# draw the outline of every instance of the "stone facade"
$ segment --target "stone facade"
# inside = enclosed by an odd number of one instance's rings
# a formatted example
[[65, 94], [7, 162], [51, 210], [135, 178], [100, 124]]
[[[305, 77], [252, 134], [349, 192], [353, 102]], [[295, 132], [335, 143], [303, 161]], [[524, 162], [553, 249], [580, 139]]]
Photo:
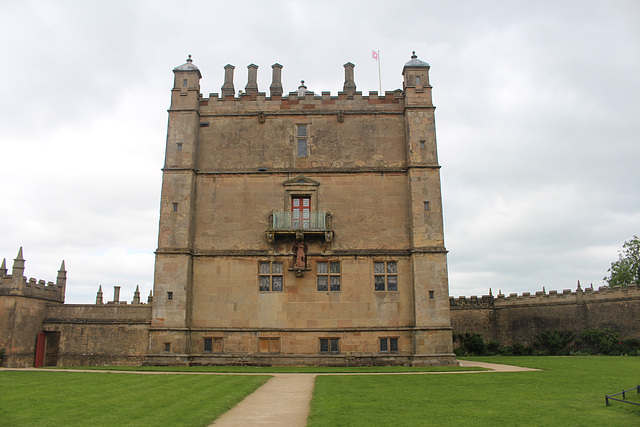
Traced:
[[346, 63], [343, 92], [314, 94], [302, 84], [295, 93], [283, 94], [280, 81], [282, 66], [274, 63], [270, 97], [259, 90], [256, 80], [257, 65], [249, 64], [246, 91], [236, 96], [233, 81], [234, 66], [226, 66], [222, 94], [200, 95], [201, 73], [191, 60], [176, 69], [169, 116], [156, 263], [148, 364], [227, 363], [282, 364], [449, 364], [453, 362], [442, 210], [429, 65], [413, 56], [403, 69], [404, 89], [365, 96], [356, 90], [353, 64]]

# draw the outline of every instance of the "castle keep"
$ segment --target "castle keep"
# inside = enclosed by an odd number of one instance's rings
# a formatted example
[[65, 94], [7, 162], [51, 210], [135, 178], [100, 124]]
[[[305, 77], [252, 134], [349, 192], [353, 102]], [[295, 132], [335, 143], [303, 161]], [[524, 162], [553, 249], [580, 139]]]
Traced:
[[[282, 65], [273, 64], [269, 96], [258, 89], [256, 64], [248, 65], [248, 81], [242, 92], [234, 88], [234, 66], [226, 65], [221, 93], [204, 97], [200, 92], [201, 73], [191, 60], [174, 69], [164, 167], [153, 299], [144, 305], [137, 294], [131, 304], [122, 303], [116, 290], [113, 300], [104, 305], [101, 288], [95, 305], [64, 305], [62, 299], [42, 301], [33, 328], [21, 330], [24, 341], [6, 340], [8, 326], [0, 330], [0, 346], [6, 346], [9, 363], [17, 367], [35, 364], [221, 364], [236, 363], [290, 365], [396, 364], [437, 365], [453, 364], [446, 258], [434, 116], [428, 65], [414, 54], [402, 69], [403, 89], [384, 93], [357, 91], [353, 63], [344, 64], [344, 89], [333, 97], [329, 92], [313, 93], [302, 83], [296, 92], [284, 93], [281, 81]], [[16, 326], [22, 321], [15, 308], [33, 298], [24, 292], [12, 310], [0, 309]], [[10, 280], [22, 280], [22, 272], [15, 272]]]
[[414, 54], [403, 68], [403, 90], [365, 96], [356, 89], [353, 63], [344, 64], [344, 90], [333, 97], [329, 92], [313, 93], [302, 83], [296, 92], [283, 93], [280, 64], [274, 64], [269, 96], [257, 88], [257, 65], [248, 65], [248, 81], [242, 93], [236, 93], [233, 79], [234, 67], [227, 64], [221, 94], [200, 95], [200, 72], [190, 59], [174, 70], [163, 180], [148, 364], [198, 363], [325, 364], [368, 363], [448, 364], [453, 362], [439, 173], [429, 67]]

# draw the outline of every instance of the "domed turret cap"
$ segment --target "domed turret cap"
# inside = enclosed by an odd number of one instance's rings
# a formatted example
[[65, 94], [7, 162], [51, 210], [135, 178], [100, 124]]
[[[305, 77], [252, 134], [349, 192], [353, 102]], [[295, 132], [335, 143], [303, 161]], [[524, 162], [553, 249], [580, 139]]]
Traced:
[[412, 53], [411, 59], [404, 65], [403, 71], [403, 75], [406, 68], [423, 67], [430, 67], [428, 63], [418, 59], [416, 54], [414, 50]]
[[191, 56], [189, 53], [188, 58], [186, 63], [178, 67], [174, 68], [173, 72], [174, 71], [197, 71], [201, 78], [201, 74], [197, 66], [193, 64], [193, 59], [192, 61]]

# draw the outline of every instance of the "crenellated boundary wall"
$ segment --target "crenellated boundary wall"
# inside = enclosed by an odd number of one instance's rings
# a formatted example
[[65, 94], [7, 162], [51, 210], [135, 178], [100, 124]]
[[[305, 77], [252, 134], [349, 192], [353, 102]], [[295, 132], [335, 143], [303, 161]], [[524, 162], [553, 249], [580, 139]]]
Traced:
[[451, 320], [454, 334], [477, 333], [481, 334], [485, 340], [497, 340], [503, 345], [510, 345], [518, 342], [531, 346], [536, 340], [537, 335], [547, 330], [569, 330], [578, 334], [586, 329], [602, 329], [606, 328], [619, 333], [621, 339], [635, 338], [640, 340], [640, 288], [636, 285], [631, 285], [626, 288], [618, 287], [611, 288], [604, 286], [595, 291], [593, 287], [582, 289], [579, 283], [576, 290], [565, 289], [561, 292], [553, 291], [538, 291], [533, 294], [526, 292], [521, 295], [513, 293], [508, 296], [500, 294], [496, 297], [490, 295], [450, 298]]

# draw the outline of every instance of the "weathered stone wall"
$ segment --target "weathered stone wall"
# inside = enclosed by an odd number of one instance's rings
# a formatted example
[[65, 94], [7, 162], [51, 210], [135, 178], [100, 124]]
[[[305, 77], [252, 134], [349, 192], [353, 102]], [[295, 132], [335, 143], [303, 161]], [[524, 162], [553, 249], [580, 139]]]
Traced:
[[6, 348], [6, 355], [2, 365], [8, 367], [28, 367], [34, 365], [36, 341], [37, 334], [42, 331], [42, 324], [48, 305], [55, 304], [44, 300], [21, 296], [2, 295], [0, 299], [0, 348]]
[[534, 295], [527, 293], [522, 295], [512, 294], [507, 297], [500, 295], [496, 298], [489, 296], [466, 298], [450, 298], [453, 334], [480, 333], [487, 340], [498, 340], [503, 345], [508, 345], [518, 342], [530, 345], [536, 341], [536, 336], [546, 330], [569, 330], [579, 333], [586, 329], [599, 328], [608, 328], [619, 333], [622, 339], [631, 338], [640, 339], [640, 331], [637, 327], [640, 321], [640, 289], [634, 284], [625, 289], [619, 288], [611, 289], [604, 287], [595, 292], [591, 287], [585, 290], [579, 289], [575, 293], [565, 289], [561, 294], [554, 291], [548, 293], [538, 292]]
[[50, 306], [46, 312], [46, 317], [43, 321], [43, 329], [48, 332], [60, 331], [60, 339], [57, 366], [125, 365], [141, 365], [147, 352], [151, 310], [151, 305], [132, 305], [106, 304], [104, 305], [68, 305]]

